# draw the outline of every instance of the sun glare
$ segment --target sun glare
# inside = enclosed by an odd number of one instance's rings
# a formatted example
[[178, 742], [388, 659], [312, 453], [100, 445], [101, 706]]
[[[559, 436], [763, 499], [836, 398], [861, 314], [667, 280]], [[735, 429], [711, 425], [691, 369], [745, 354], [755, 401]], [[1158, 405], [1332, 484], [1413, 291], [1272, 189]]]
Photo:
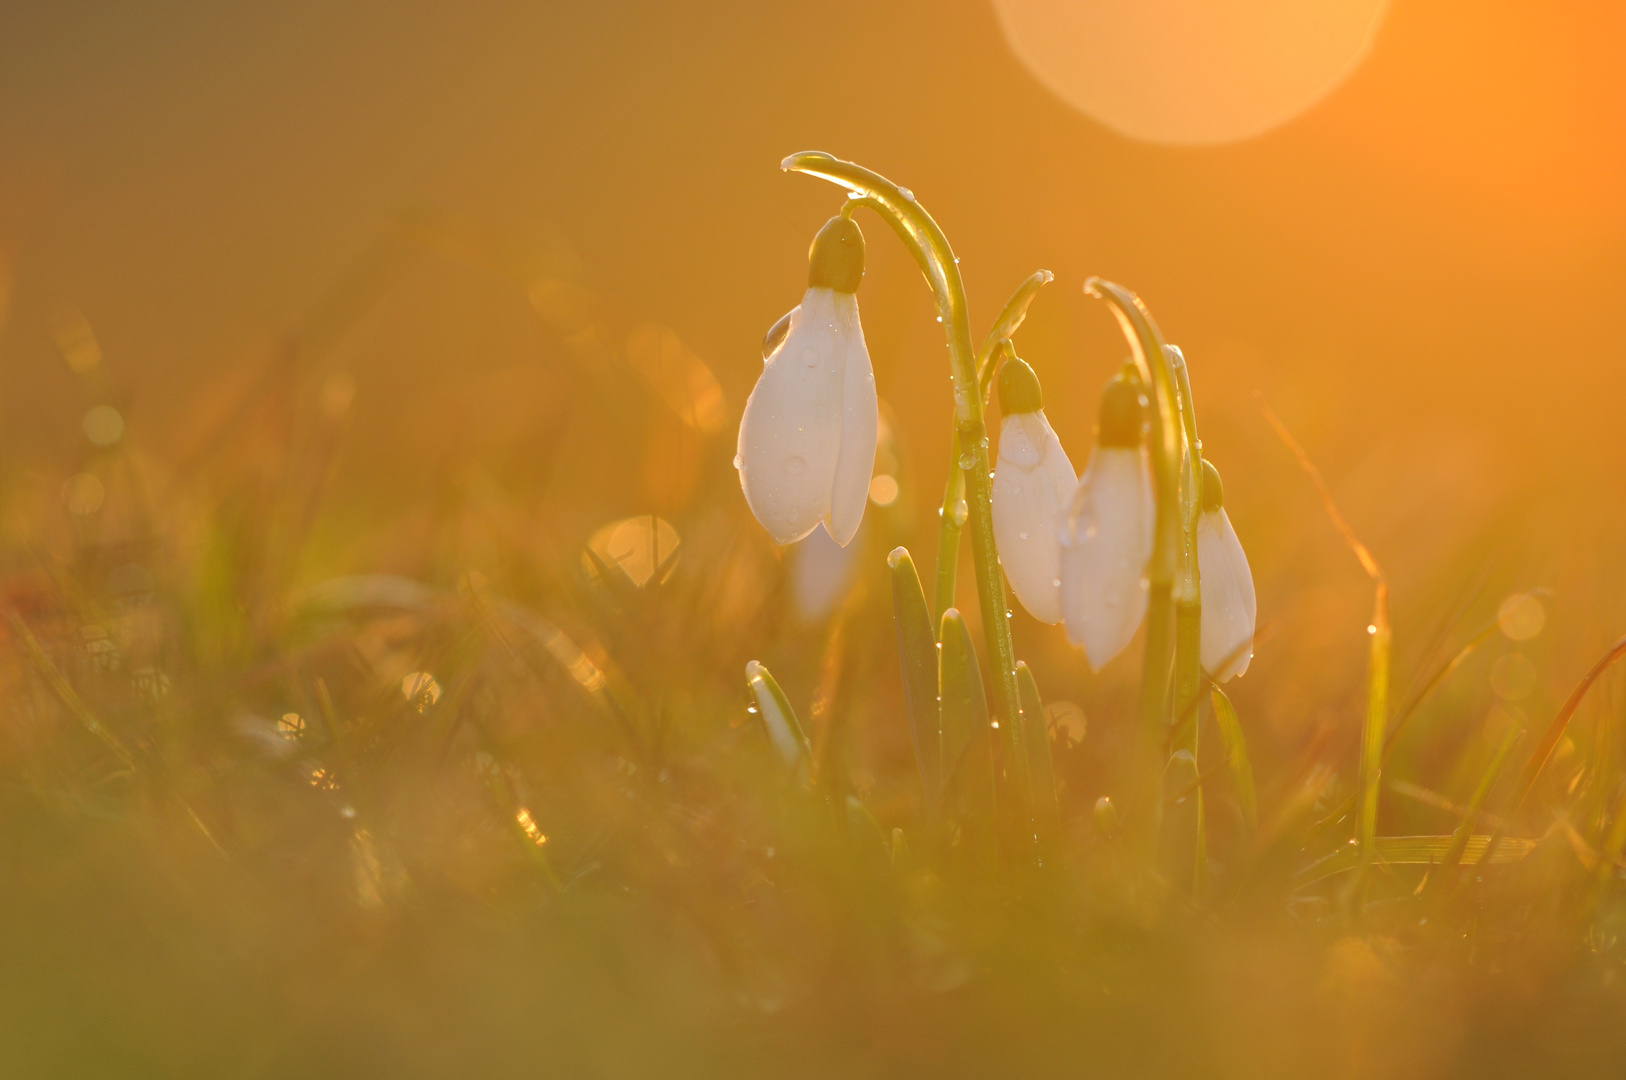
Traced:
[[1007, 41], [1031, 73], [1061, 99], [1098, 122], [1129, 137], [1153, 143], [1191, 145], [1233, 142], [1263, 134], [1303, 113], [1336, 89], [1361, 64], [1386, 13], [1387, 0], [1143, 0], [1134, 4], [1100, 0], [994, 0]]

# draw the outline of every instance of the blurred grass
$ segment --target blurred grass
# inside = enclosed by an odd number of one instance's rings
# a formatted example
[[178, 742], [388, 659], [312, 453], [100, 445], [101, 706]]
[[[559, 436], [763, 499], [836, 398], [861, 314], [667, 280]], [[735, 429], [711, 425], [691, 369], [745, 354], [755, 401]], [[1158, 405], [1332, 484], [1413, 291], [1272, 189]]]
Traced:
[[[5, 629], [0, 654], [0, 1073], [19, 1076], [1281, 1076], [1617, 1076], [1626, 1051], [1621, 849], [1626, 840], [1618, 685], [1601, 664], [1592, 696], [1563, 705], [1524, 670], [1577, 672], [1595, 660], [1546, 645], [1539, 594], [1494, 595], [1474, 548], [1447, 577], [1396, 597], [1404, 628], [1437, 627], [1425, 648], [1396, 635], [1396, 678], [1416, 688], [1391, 729], [1372, 862], [1359, 904], [1344, 887], [1360, 856], [1350, 845], [1364, 689], [1359, 652], [1324, 644], [1364, 637], [1360, 610], [1325, 600], [1322, 562], [1289, 577], [1259, 558], [1263, 599], [1296, 633], [1241, 691], [1212, 701], [1218, 732], [1197, 763], [1209, 828], [1207, 888], [1196, 898], [1128, 877], [1098, 797], [1121, 795], [1132, 746], [1131, 672], [1082, 682], [1082, 663], [1023, 622], [1025, 709], [1049, 718], [1057, 819], [1035, 852], [999, 832], [970, 614], [944, 620], [945, 799], [934, 814], [934, 755], [916, 753], [893, 621], [893, 547], [932, 543], [911, 510], [937, 498], [911, 489], [910, 448], [891, 432], [880, 464], [903, 491], [870, 514], [854, 549], [774, 549], [748, 517], [730, 463], [736, 409], [681, 338], [593, 293], [580, 262], [426, 215], [406, 217], [251, 374], [202, 394], [190, 429], [149, 433], [138, 422], [54, 473], [3, 474]], [[468, 401], [380, 446], [356, 447], [352, 413], [369, 391], [342, 367], [343, 343], [403, 272], [425, 258], [454, 267], [535, 321], [538, 370], [508, 379], [466, 378]], [[1326, 686], [1336, 716], [1285, 730], [1249, 714], [1310, 680]], [[1562, 714], [1546, 766], [1510, 795], [1497, 750]], [[100, 360], [80, 372], [87, 405], [119, 404]], [[773, 706], [805, 763], [788, 768], [763, 722]], [[924, 642], [925, 600], [911, 571], [909, 642]], [[1441, 861], [1462, 856], [1450, 897], [1427, 888]], [[1250, 520], [1265, 553], [1287, 514]]]

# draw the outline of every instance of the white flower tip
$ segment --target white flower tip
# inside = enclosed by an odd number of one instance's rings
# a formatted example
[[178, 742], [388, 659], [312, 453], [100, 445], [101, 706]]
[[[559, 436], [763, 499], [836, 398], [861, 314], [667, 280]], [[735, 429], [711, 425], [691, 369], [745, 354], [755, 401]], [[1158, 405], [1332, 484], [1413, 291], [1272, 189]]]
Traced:
[[1246, 556], [1223, 508], [1204, 511], [1199, 519], [1197, 534], [1202, 606], [1200, 654], [1203, 668], [1219, 683], [1244, 674], [1251, 662], [1256, 621], [1256, 596]]

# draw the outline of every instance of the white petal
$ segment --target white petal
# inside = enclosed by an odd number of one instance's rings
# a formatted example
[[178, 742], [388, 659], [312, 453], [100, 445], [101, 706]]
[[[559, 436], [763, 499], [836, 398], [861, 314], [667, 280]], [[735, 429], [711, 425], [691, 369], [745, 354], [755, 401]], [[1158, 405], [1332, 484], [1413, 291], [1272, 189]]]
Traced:
[[825, 528], [819, 527], [790, 549], [791, 561], [790, 586], [796, 610], [804, 620], [811, 621], [823, 618], [844, 598], [852, 582], [859, 552], [857, 547], [844, 548], [836, 543]]
[[1061, 604], [1069, 640], [1083, 646], [1091, 668], [1099, 670], [1127, 646], [1144, 616], [1147, 604], [1146, 566], [1152, 550], [1155, 504], [1148, 461], [1142, 448], [1096, 447], [1060, 526]]
[[874, 377], [861, 326], [855, 295], [816, 290], [833, 298], [833, 317], [845, 349], [845, 359], [839, 454], [834, 474], [827, 528], [835, 540], [843, 547], [849, 543], [858, 530], [868, 498], [878, 440], [878, 403]]
[[739, 432], [738, 463], [743, 492], [755, 516], [776, 542], [786, 545], [805, 536], [830, 512], [830, 501], [841, 444], [843, 382], [846, 376], [847, 344], [835, 317], [833, 294], [829, 289], [808, 289], [801, 305], [791, 313], [790, 327], [781, 343], [770, 357], [746, 405]]
[[1060, 553], [1057, 526], [1078, 482], [1076, 475], [1043, 411], [1010, 415], [1003, 419], [993, 484], [993, 527], [1000, 561], [1017, 599], [1035, 619], [1051, 625], [1062, 620], [1058, 583]]
[[1256, 594], [1245, 554], [1224, 508], [1201, 514], [1197, 527], [1198, 564], [1202, 607], [1200, 656], [1203, 668], [1219, 683], [1243, 674], [1250, 664], [1256, 620]]

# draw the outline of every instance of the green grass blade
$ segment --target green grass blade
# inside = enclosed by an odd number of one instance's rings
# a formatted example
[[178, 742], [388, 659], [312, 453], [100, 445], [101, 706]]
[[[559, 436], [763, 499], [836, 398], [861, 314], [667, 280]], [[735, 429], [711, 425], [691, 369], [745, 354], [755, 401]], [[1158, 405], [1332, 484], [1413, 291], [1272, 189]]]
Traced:
[[1576, 686], [1549, 726], [1541, 742], [1533, 753], [1521, 775], [1517, 791], [1507, 816], [1511, 819], [1533, 787], [1537, 778], [1559, 743], [1571, 719], [1594, 682], [1611, 665], [1626, 654], [1626, 637], [1621, 637], [1597, 662]]
[[1514, 747], [1522, 738], [1525, 733], [1523, 729], [1510, 729], [1481, 778], [1472, 795], [1461, 822], [1453, 834], [1451, 845], [1443, 861], [1444, 871], [1437, 881], [1444, 883], [1453, 878], [1475, 827], [1478, 823], [1488, 796], [1502, 772]]
[[1222, 690], [1215, 686], [1211, 694], [1215, 719], [1234, 783], [1240, 808], [1250, 831], [1257, 829], [1257, 800], [1252, 768], [1245, 739], [1234, 707]]
[[975, 815], [992, 808], [992, 768], [990, 716], [979, 666], [968, 630], [958, 610], [951, 607], [942, 620], [939, 665], [939, 687], [942, 739], [942, 761], [946, 788], [956, 788], [962, 812]]
[[[1361, 803], [1358, 824], [1358, 841], [1363, 853], [1372, 853], [1376, 835], [1376, 820], [1381, 782], [1382, 761], [1387, 717], [1387, 697], [1392, 638], [1387, 616], [1387, 591], [1381, 580], [1376, 591], [1373, 622], [1369, 628], [1370, 639], [1366, 715], [1363, 727], [1360, 772]], [[1371, 858], [1362, 854], [1362, 868], [1370, 863]]]
[[1027, 745], [1032, 778], [1036, 813], [1042, 820], [1053, 818], [1057, 811], [1055, 774], [1045, 712], [1038, 686], [1030, 668], [1025, 662], [1019, 661], [1016, 666], [1022, 714], [1022, 735]]
[[[1442, 865], [1453, 844], [1453, 836], [1444, 835], [1375, 837], [1370, 847], [1371, 863], [1397, 865]], [[1330, 876], [1359, 868], [1364, 863], [1359, 844], [1353, 840], [1302, 869], [1296, 874], [1295, 885], [1302, 887]], [[1521, 838], [1504, 838], [1488, 859], [1491, 864], [1505, 864], [1521, 860], [1536, 847], [1538, 841]], [[1484, 859], [1491, 837], [1485, 833], [1468, 836], [1461, 855], [1461, 865], [1477, 865]]]
[[811, 750], [798, 718], [787, 697], [767, 668], [759, 662], [751, 661], [746, 666], [746, 677], [770, 741], [783, 760], [790, 766], [811, 758]]
[[906, 711], [927, 805], [935, 803], [941, 789], [937, 655], [936, 640], [921, 583], [909, 552], [901, 546], [889, 553], [888, 564], [891, 571], [895, 626]]

